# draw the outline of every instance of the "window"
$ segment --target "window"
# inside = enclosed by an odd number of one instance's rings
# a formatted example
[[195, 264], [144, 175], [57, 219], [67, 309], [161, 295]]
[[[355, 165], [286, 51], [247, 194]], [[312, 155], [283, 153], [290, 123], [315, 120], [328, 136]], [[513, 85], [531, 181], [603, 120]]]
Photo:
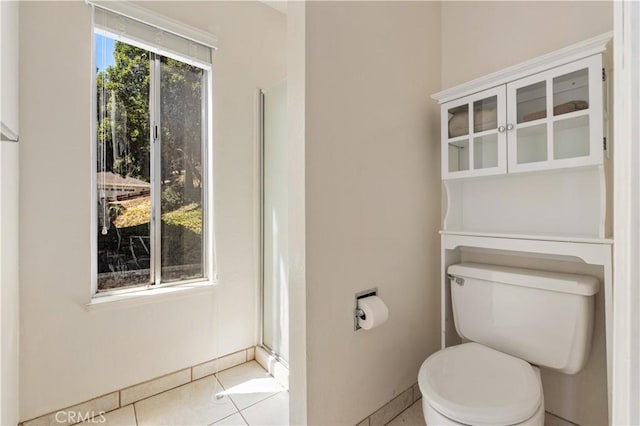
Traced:
[[140, 288], [208, 278], [211, 273], [210, 208], [207, 195], [209, 184], [209, 87], [210, 61], [201, 61], [210, 49], [193, 49], [194, 43], [148, 25], [102, 9], [95, 9], [95, 102], [96, 201], [97, 211], [96, 220], [97, 292]]

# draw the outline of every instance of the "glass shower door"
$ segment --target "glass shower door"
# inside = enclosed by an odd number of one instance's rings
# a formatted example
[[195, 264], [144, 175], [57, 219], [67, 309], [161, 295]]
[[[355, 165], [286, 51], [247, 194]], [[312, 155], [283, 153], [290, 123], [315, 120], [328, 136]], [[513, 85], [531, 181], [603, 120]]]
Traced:
[[289, 355], [289, 311], [288, 288], [288, 184], [287, 161], [287, 89], [286, 82], [282, 82], [272, 88], [261, 93], [262, 117], [262, 344], [280, 360], [287, 363]]

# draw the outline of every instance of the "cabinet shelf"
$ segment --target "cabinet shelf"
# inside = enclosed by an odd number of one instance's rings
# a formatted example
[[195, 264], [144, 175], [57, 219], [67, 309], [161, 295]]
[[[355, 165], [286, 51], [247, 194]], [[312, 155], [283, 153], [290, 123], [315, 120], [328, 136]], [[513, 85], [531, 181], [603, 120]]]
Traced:
[[538, 125], [543, 124], [547, 122], [547, 117], [539, 119], [523, 122], [518, 125], [519, 130], [520, 129], [524, 129]]
[[448, 143], [452, 145], [453, 145], [459, 142], [467, 141], [469, 138], [469, 136], [467, 135], [461, 135], [463, 136], [459, 136], [452, 138], [448, 139]]
[[613, 239], [607, 238], [596, 238], [588, 236], [579, 235], [547, 234], [527, 234], [505, 233], [495, 233], [456, 231], [449, 231], [441, 230], [440, 235], [452, 235], [478, 237], [501, 238], [509, 239], [528, 240], [564, 242], [613, 245]]
[[523, 122], [517, 125], [519, 129], [523, 129], [529, 127], [538, 125], [544, 123], [548, 121], [556, 122], [560, 121], [569, 120], [577, 117], [588, 116], [590, 112], [587, 108], [582, 110], [576, 111], [560, 115], [556, 115], [549, 119], [544, 118]]
[[583, 109], [585, 110], [581, 110], [568, 113], [560, 115], [556, 115], [549, 119], [553, 122], [567, 121], [578, 117], [586, 117], [590, 116], [590, 110], [588, 109]]

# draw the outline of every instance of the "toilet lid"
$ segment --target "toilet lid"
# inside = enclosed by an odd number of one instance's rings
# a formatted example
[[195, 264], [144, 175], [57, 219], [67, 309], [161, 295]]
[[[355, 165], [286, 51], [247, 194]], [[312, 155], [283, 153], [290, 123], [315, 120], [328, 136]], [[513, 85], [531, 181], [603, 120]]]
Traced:
[[483, 425], [514, 424], [525, 421], [534, 415], [542, 401], [542, 391], [538, 376], [530, 364], [522, 360], [476, 343], [469, 343], [447, 348], [431, 355], [421, 366], [418, 381], [423, 397], [436, 411], [457, 422], [474, 425]]

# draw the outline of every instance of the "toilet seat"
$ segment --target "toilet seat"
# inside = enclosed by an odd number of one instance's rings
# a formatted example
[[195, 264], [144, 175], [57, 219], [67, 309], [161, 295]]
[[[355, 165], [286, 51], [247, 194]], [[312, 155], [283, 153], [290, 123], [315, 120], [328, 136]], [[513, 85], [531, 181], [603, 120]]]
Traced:
[[472, 425], [505, 425], [521, 423], [532, 417], [537, 411], [542, 403], [543, 397], [541, 385], [538, 376], [530, 364], [522, 360], [476, 343], [468, 343], [444, 349], [435, 353], [425, 360], [419, 371], [419, 386], [426, 403], [443, 415], [457, 422]]

